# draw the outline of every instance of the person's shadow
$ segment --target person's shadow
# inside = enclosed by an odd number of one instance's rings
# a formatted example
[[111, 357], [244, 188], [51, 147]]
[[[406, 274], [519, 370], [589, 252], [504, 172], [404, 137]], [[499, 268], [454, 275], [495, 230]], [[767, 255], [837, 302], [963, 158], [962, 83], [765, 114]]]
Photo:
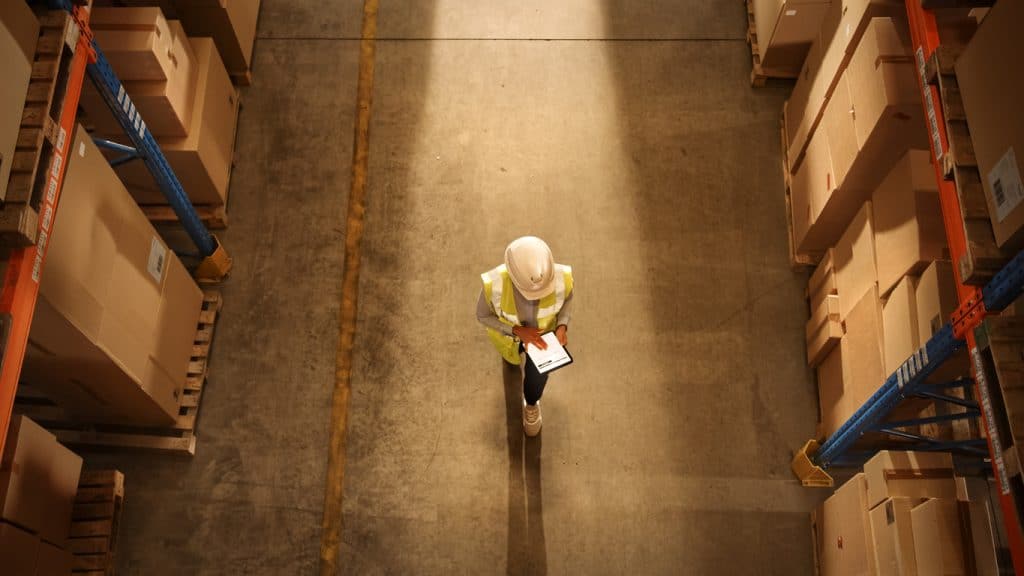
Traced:
[[507, 437], [509, 457], [507, 574], [546, 575], [546, 549], [543, 520], [541, 474], [541, 453], [543, 433], [533, 438], [526, 438], [523, 432], [522, 419], [522, 376], [519, 368], [502, 362], [507, 418]]

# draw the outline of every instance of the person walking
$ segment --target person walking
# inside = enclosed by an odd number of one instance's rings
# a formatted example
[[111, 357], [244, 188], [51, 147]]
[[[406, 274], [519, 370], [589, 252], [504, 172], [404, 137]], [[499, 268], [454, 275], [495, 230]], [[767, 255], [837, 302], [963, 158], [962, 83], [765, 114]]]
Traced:
[[571, 317], [574, 288], [571, 266], [555, 263], [549, 246], [538, 237], [525, 236], [513, 240], [505, 250], [504, 263], [480, 275], [483, 283], [477, 305], [477, 319], [485, 328], [490, 340], [506, 363], [516, 366], [523, 365], [523, 425], [525, 434], [531, 438], [539, 434], [542, 426], [540, 403], [549, 374], [541, 374], [528, 356], [524, 363], [525, 345], [531, 345], [543, 349], [548, 348], [541, 335], [553, 330], [562, 346], [568, 345], [567, 332]]

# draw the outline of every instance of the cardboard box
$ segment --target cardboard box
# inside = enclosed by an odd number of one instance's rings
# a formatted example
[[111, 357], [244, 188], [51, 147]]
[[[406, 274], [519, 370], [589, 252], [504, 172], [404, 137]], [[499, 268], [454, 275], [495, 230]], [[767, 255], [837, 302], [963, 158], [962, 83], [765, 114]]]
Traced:
[[[167, 159], [194, 205], [219, 206], [225, 204], [227, 200], [238, 107], [237, 94], [209, 38], [190, 38], [196, 58], [198, 73], [197, 90], [192, 117], [192, 124], [186, 138], [160, 138], [159, 143]], [[167, 204], [166, 199], [143, 164], [139, 162], [130, 162], [117, 168], [117, 172], [139, 204]]]
[[872, 287], [850, 313], [845, 322], [845, 332], [838, 345], [827, 355], [818, 369], [819, 398], [823, 432], [829, 436], [848, 420], [880, 386], [887, 375], [884, 371], [882, 344], [881, 309], [876, 287]]
[[37, 386], [81, 419], [122, 424], [165, 426], [176, 420], [202, 301], [202, 293], [174, 253], [170, 251], [119, 181], [87, 133], [79, 126], [72, 145], [61, 203], [60, 224], [54, 228], [22, 374], [23, 380]]
[[825, 106], [870, 21], [874, 17], [902, 17], [906, 14], [904, 3], [899, 0], [834, 0], [824, 17], [819, 37], [809, 51], [809, 56], [816, 53], [821, 54], [820, 61], [812, 64], [816, 71], [802, 72], [794, 88], [787, 111], [786, 130], [789, 139], [788, 154], [791, 173], [795, 174], [811, 136], [821, 120]]
[[955, 280], [951, 262], [944, 260], [938, 260], [928, 265], [920, 277], [915, 293], [915, 300], [918, 312], [918, 338], [921, 343], [925, 343], [944, 325], [950, 320], [951, 315], [958, 306], [958, 299]]
[[29, 6], [24, 2], [0, 2], [0, 59], [4, 64], [4, 81], [0, 83], [0, 200], [5, 198], [31, 75], [36, 43], [39, 33], [39, 24]]
[[866, 484], [864, 474], [858, 474], [838, 488], [824, 503], [821, 531], [822, 533], [821, 574], [831, 576], [857, 576], [878, 574], [873, 553], [871, 527], [866, 504]]
[[176, 0], [177, 10], [190, 36], [199, 37], [212, 37], [227, 70], [232, 76], [246, 74], [250, 67], [259, 12], [260, 0]]
[[11, 422], [0, 467], [0, 518], [36, 534], [42, 539], [59, 546], [65, 546], [70, 528], [72, 510], [78, 487], [82, 459], [58, 443], [54, 436], [26, 417], [15, 414]]
[[945, 576], [965, 574], [959, 515], [956, 500], [952, 498], [931, 498], [913, 508], [911, 512], [911, 521], [919, 576]]
[[956, 485], [954, 481], [952, 457], [947, 453], [926, 452], [891, 451], [878, 451], [863, 467], [867, 486], [867, 502], [869, 508], [873, 508], [887, 499], [896, 497], [907, 498], [956, 498]]
[[1020, 104], [1020, 95], [1024, 87], [1024, 82], [1019, 63], [1024, 60], [1024, 45], [1016, 35], [1024, 16], [1024, 3], [1003, 1], [996, 3], [956, 62], [957, 77], [996, 241], [999, 246], [1018, 250], [1024, 246], [1024, 188], [1021, 169], [1024, 164], [1024, 111]]
[[[172, 46], [171, 69], [167, 71], [166, 80], [154, 81], [124, 80], [123, 85], [150, 132], [157, 137], [186, 137], [191, 126], [198, 76], [196, 60], [189, 41], [179, 22], [173, 20], [166, 23], [171, 36], [169, 41]], [[123, 131], [92, 82], [86, 82], [83, 86], [80, 104], [96, 133], [112, 140], [124, 140]]]
[[31, 575], [35, 574], [40, 545], [38, 537], [11, 524], [0, 521], [0, 566], [3, 566], [4, 573], [14, 576]]
[[174, 50], [173, 35], [161, 10], [157, 7], [129, 8], [116, 8], [94, 7], [90, 16], [90, 26], [93, 31], [95, 40], [99, 44], [112, 68], [116, 71], [120, 80], [165, 81], [176, 73], [179, 56]]
[[883, 306], [883, 325], [885, 360], [885, 371], [887, 375], [896, 372], [900, 365], [919, 349], [921, 345], [918, 333], [918, 321], [915, 295], [918, 279], [912, 276], [906, 276], [895, 287]]
[[839, 342], [843, 334], [843, 325], [839, 318], [838, 303], [838, 296], [830, 294], [825, 296], [816, 304], [812, 299], [812, 315], [806, 326], [806, 337], [808, 365], [813, 367], [821, 363], [825, 357]]
[[813, 297], [816, 293], [833, 294], [837, 294], [835, 275], [833, 249], [829, 248], [824, 254], [821, 260], [809, 278], [808, 283], [808, 295]]
[[823, 18], [830, 4], [830, 0], [755, 0], [754, 9], [756, 24], [757, 41], [763, 69], [771, 75], [792, 76], [798, 75], [812, 43], [817, 38]]
[[890, 498], [870, 511], [869, 515], [873, 537], [873, 549], [879, 574], [898, 576], [916, 576], [917, 568], [911, 520], [911, 509], [920, 501], [908, 498]]
[[809, 253], [826, 249], [834, 244], [834, 236], [836, 228], [841, 231], [845, 225], [822, 216], [824, 208], [835, 186], [835, 171], [827, 137], [813, 139], [807, 149], [806, 157], [791, 182], [791, 197], [794, 244], [798, 253]]
[[877, 271], [880, 293], [887, 294], [904, 275], [920, 274], [931, 261], [949, 257], [935, 173], [930, 161], [930, 152], [925, 150], [909, 150], [889, 173], [872, 196]]
[[875, 287], [877, 278], [876, 269], [872, 211], [872, 204], [868, 202], [863, 204], [836, 244], [834, 250], [834, 265], [836, 269], [837, 291], [839, 298], [840, 317], [845, 320], [854, 307], [871, 288]]
[[[919, 94], [915, 91], [914, 72], [909, 56], [910, 45], [899, 27], [904, 23], [888, 18], [876, 18], [871, 20], [859, 45], [825, 109], [822, 123], [814, 133], [794, 182], [794, 205], [805, 196], [812, 200], [809, 221], [793, 228], [799, 253], [813, 253], [835, 243], [841, 231], [907, 149], [912, 146], [927, 147], [927, 140]], [[795, 189], [806, 183], [811, 189], [798, 195]], [[827, 163], [823, 158], [827, 147]], [[805, 229], [805, 234], [796, 233]]]
[[70, 551], [54, 546], [45, 542], [40, 542], [35, 571], [35, 576], [71, 576], [73, 565], [73, 557]]
[[[191, 50], [191, 45], [177, 20], [170, 20], [168, 26], [172, 35], [171, 42], [174, 47], [173, 69], [165, 81], [124, 80], [123, 84], [146, 126], [154, 136], [187, 136], [192, 121], [198, 76], [195, 54]], [[118, 141], [125, 141], [124, 132], [92, 83], [87, 81], [83, 86], [80, 104], [96, 134]]]

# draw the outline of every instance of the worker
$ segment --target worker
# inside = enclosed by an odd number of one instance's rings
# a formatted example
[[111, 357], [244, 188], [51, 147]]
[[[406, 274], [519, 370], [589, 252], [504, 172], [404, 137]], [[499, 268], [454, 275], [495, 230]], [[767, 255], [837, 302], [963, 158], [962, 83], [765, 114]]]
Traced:
[[512, 241], [505, 250], [504, 263], [481, 275], [483, 285], [477, 304], [477, 319], [485, 326], [488, 336], [507, 364], [514, 366], [523, 366], [523, 425], [525, 434], [531, 438], [539, 434], [542, 424], [540, 402], [549, 374], [540, 374], [531, 360], [523, 361], [527, 345], [547, 349], [542, 335], [553, 330], [562, 347], [568, 345], [567, 332], [572, 312], [573, 280], [571, 267], [555, 263], [549, 246], [538, 237], [525, 236]]

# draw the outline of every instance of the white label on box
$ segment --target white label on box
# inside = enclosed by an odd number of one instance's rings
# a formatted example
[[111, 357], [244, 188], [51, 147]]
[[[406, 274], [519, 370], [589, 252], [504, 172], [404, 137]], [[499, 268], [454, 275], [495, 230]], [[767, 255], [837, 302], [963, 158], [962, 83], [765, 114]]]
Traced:
[[1013, 147], [1011, 146], [988, 174], [989, 192], [996, 207], [997, 221], [1002, 222], [1024, 199], [1024, 189], [1021, 178]]
[[797, 10], [793, 10], [791, 8], [790, 10], [786, 10], [785, 13], [786, 16], [793, 16], [797, 15]]
[[86, 147], [84, 142], [80, 142], [79, 150], [78, 152], [80, 156], [81, 157], [85, 157]]
[[151, 244], [151, 249], [148, 260], [147, 270], [159, 285], [162, 281], [164, 272], [166, 265], [167, 253], [167, 249], [158, 238], [154, 237]]

